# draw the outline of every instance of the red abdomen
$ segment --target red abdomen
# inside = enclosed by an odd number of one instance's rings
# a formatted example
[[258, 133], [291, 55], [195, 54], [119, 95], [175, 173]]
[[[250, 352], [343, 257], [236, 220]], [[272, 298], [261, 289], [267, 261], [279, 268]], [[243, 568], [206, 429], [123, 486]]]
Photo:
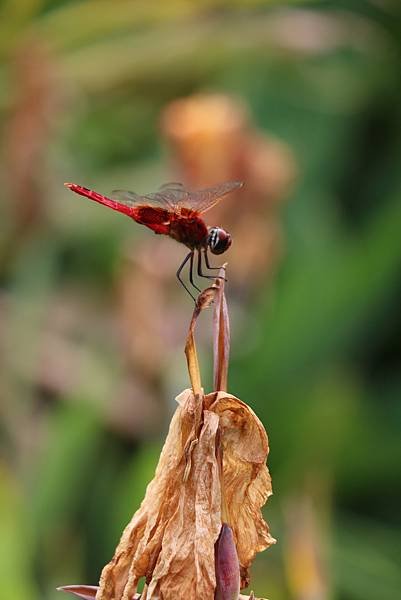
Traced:
[[169, 235], [170, 229], [170, 219], [171, 213], [163, 208], [147, 206], [143, 206], [132, 207], [130, 216], [137, 222], [146, 226], [154, 231], [155, 233], [160, 234]]

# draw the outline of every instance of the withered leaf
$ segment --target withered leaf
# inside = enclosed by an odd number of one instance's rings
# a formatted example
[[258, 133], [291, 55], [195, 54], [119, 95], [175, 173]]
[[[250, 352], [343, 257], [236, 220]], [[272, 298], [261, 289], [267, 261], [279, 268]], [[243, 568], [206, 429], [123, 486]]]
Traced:
[[202, 311], [209, 307], [214, 300], [218, 289], [217, 285], [213, 284], [212, 286], [207, 288], [200, 293], [197, 299], [189, 327], [185, 348], [185, 352], [192, 389], [195, 394], [199, 394], [202, 392], [201, 383], [201, 378], [194, 334], [197, 320]]
[[[271, 479], [266, 464], [269, 449], [267, 435], [263, 425], [249, 406], [237, 398], [224, 392], [217, 392], [209, 409], [219, 415], [220, 421], [221, 442], [223, 457], [223, 483], [224, 505], [227, 511], [227, 521], [233, 531], [241, 568], [241, 588], [246, 587], [248, 580], [248, 569], [257, 552], [261, 552], [277, 541], [270, 535], [268, 526], [261, 513], [261, 508], [272, 493]], [[212, 401], [206, 396], [205, 401]]]
[[[112, 560], [103, 570], [97, 600], [129, 600], [136, 592], [139, 579], [146, 576], [148, 588], [142, 600], [159, 598], [163, 600], [213, 598], [215, 585], [214, 562], [214, 545], [219, 534], [221, 523], [220, 507], [221, 503], [219, 477], [215, 454], [215, 440], [219, 419], [215, 413], [204, 410], [201, 422], [199, 411], [203, 402], [188, 389], [177, 399], [180, 405], [173, 418], [154, 478], [148, 487], [142, 504], [125, 530]], [[188, 473], [187, 465], [190, 458], [190, 468]]]
[[[146, 577], [147, 588], [141, 600], [176, 600], [181, 597], [187, 600], [213, 600], [215, 591], [214, 546], [221, 528], [222, 490], [229, 524], [233, 532], [241, 569], [241, 588], [247, 583], [247, 570], [256, 553], [275, 543], [261, 514], [261, 507], [271, 493], [271, 482], [265, 462], [268, 451], [267, 437], [262, 424], [250, 408], [238, 399], [224, 392], [214, 393], [203, 398], [186, 389], [177, 399], [179, 406], [173, 418], [154, 478], [148, 486], [143, 502], [124, 532], [112, 560], [102, 571], [97, 600], [130, 600], [136, 592], [139, 580]], [[219, 461], [216, 452], [216, 437], [219, 430], [219, 444], [222, 449], [222, 489], [220, 484]]]

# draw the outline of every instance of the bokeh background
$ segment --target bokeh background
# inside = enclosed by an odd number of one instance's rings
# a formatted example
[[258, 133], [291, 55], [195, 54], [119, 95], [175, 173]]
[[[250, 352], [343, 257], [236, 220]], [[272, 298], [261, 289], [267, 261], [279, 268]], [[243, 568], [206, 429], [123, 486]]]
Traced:
[[[254, 565], [252, 585], [257, 594], [275, 600], [396, 600], [401, 590], [401, 444], [400, 303], [401, 281], [401, 7], [398, 0], [343, 0], [299, 2], [170, 0], [166, 2], [87, 0], [4, 0], [0, 6], [0, 126], [1, 130], [0, 309], [0, 598], [16, 600], [56, 600], [56, 585], [97, 582], [101, 568], [110, 558], [124, 526], [139, 504], [154, 469], [177, 394], [188, 385], [183, 347], [192, 304], [174, 278], [185, 250], [171, 240], [159, 238], [124, 217], [68, 192], [62, 182], [73, 181], [106, 193], [118, 187], [149, 193], [166, 181], [179, 180], [195, 188], [230, 179], [243, 179], [247, 186], [208, 214], [208, 221], [231, 230], [235, 240], [229, 255], [228, 297], [232, 323], [231, 392], [250, 404], [268, 429], [271, 448], [270, 462], [275, 494], [264, 511], [278, 544], [259, 556]], [[205, 389], [211, 389], [210, 315], [204, 315], [198, 332]]]

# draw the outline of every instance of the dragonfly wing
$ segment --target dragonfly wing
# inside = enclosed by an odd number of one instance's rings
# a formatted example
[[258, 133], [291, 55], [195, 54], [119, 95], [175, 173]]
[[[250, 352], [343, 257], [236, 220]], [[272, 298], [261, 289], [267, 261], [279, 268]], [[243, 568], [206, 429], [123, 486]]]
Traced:
[[170, 208], [170, 210], [175, 211], [179, 210], [179, 207], [184, 206], [188, 201], [190, 193], [181, 182], [170, 182], [162, 185], [156, 193], [147, 195], [146, 196], [154, 201], [163, 203], [167, 204]]
[[95, 191], [73, 183], [67, 183], [64, 185], [74, 192], [129, 216], [134, 219], [148, 226], [153, 222], [153, 217], [155, 223], [164, 224], [169, 220], [169, 216], [176, 208], [163, 193], [153, 194], [146, 196], [141, 196], [133, 192], [122, 190], [115, 190], [110, 197], [105, 196]]
[[132, 208], [140, 206], [150, 206], [158, 208], [162, 208], [169, 211], [174, 210], [174, 204], [170, 202], [167, 196], [162, 192], [158, 192], [154, 194], [140, 195], [130, 191], [122, 190], [114, 190], [112, 193], [112, 197], [120, 203]]
[[237, 181], [229, 181], [212, 187], [197, 191], [190, 192], [189, 207], [201, 214], [209, 210], [218, 203], [223, 196], [243, 186], [243, 182]]
[[127, 206], [132, 207], [147, 205], [155, 207], [161, 207], [169, 211], [175, 212], [179, 212], [180, 208], [186, 208], [199, 213], [203, 213], [210, 209], [219, 201], [221, 197], [241, 187], [244, 183], [237, 181], [229, 181], [216, 186], [197, 191], [188, 191], [182, 183], [175, 182], [164, 184], [158, 192], [141, 196], [135, 193], [122, 190], [115, 190], [112, 195], [119, 202]]
[[167, 189], [168, 190], [172, 189], [177, 190], [181, 190], [185, 191], [185, 187], [184, 187], [183, 183], [179, 182], [168, 182], [160, 186], [159, 190], [162, 191]]

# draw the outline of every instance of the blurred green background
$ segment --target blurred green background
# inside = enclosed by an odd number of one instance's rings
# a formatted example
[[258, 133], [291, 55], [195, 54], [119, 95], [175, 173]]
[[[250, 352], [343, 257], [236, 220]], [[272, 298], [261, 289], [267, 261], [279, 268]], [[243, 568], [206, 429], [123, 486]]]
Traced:
[[[185, 249], [63, 189], [63, 181], [74, 181], [108, 194], [114, 187], [153, 192], [165, 181], [181, 179], [195, 187], [237, 177], [246, 180], [243, 195], [227, 198], [215, 214], [234, 234], [228, 289], [233, 331], [229, 390], [252, 406], [268, 430], [271, 448], [269, 460], [275, 494], [264, 511], [278, 544], [256, 558], [251, 588], [271, 600], [395, 600], [400, 594], [401, 381], [400, 366], [401, 216], [401, 7], [398, 0], [365, 0], [293, 2], [171, 0], [167, 2], [80, 0], [4, 0], [0, 5], [1, 218], [0, 223], [0, 598], [16, 600], [58, 599], [55, 586], [76, 583], [95, 584], [151, 478], [174, 405], [174, 397], [188, 384], [183, 347], [192, 304], [176, 283], [174, 274]], [[210, 390], [210, 320], [206, 314], [200, 331], [205, 387]]]

